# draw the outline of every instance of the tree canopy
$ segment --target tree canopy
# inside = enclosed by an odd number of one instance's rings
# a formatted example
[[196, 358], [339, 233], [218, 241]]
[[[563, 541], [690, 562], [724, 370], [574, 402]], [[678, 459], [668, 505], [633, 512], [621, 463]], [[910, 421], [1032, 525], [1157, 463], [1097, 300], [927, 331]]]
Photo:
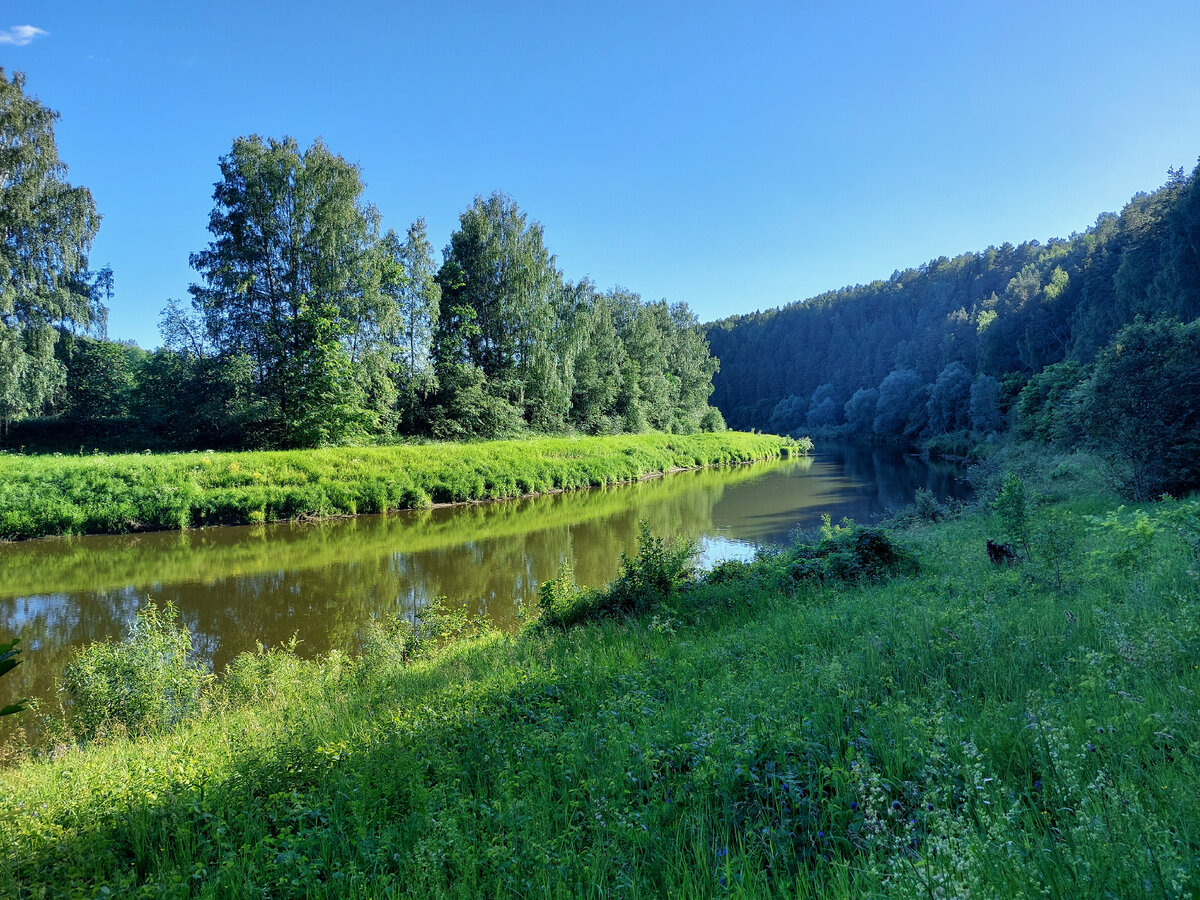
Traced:
[[67, 167], [58, 157], [53, 126], [59, 115], [25, 93], [25, 77], [18, 71], [10, 79], [0, 67], [0, 429], [6, 430], [11, 422], [41, 412], [65, 382], [65, 368], [54, 354], [59, 328], [88, 324], [93, 318], [93, 292], [88, 271], [88, 252], [100, 221], [89, 190], [66, 182]]
[[250, 388], [257, 405], [254, 427], [263, 431], [269, 444], [291, 446], [337, 441], [368, 430], [373, 412], [354, 368], [380, 350], [372, 325], [380, 320], [384, 307], [376, 255], [378, 214], [362, 200], [363, 185], [357, 167], [332, 152], [319, 140], [303, 152], [292, 137], [276, 140], [253, 136], [235, 140], [230, 153], [220, 159], [221, 180], [215, 185], [209, 228], [214, 241], [190, 260], [205, 281], [190, 288], [196, 308], [217, 351], [227, 360], [247, 359]]

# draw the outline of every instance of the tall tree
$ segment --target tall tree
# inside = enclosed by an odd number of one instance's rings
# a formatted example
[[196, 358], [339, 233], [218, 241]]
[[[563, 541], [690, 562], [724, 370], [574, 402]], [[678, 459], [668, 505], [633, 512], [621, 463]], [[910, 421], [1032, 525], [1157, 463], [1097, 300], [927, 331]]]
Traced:
[[292, 137], [276, 140], [254, 136], [235, 139], [231, 152], [220, 159], [221, 180], [216, 183], [209, 229], [214, 239], [207, 249], [192, 255], [191, 264], [205, 280], [189, 289], [218, 353], [225, 359], [248, 358], [256, 394], [266, 402], [266, 427], [279, 445], [308, 445], [343, 440], [374, 424], [367, 394], [355, 371], [365, 349], [355, 338], [379, 316], [381, 308], [377, 246], [378, 213], [362, 201], [363, 186], [358, 168], [332, 152], [319, 140], [303, 152]]
[[541, 358], [533, 352], [538, 343], [545, 340], [554, 322], [554, 300], [562, 283], [552, 255], [544, 248], [542, 225], [530, 221], [511, 198], [497, 191], [487, 198], [476, 197], [471, 207], [460, 215], [460, 226], [451, 236], [439, 275], [446, 308], [456, 307], [473, 312], [473, 328], [457, 331], [455, 352], [459, 361], [478, 366], [487, 380], [489, 389], [524, 411], [527, 391], [532, 394], [544, 373]]
[[66, 182], [67, 167], [58, 157], [53, 127], [59, 115], [25, 93], [25, 76], [18, 72], [10, 80], [0, 67], [0, 431], [6, 431], [11, 422], [38, 413], [64, 382], [66, 372], [53, 353], [60, 326], [69, 321], [86, 325], [92, 319], [93, 292], [86, 279], [87, 254], [100, 221], [89, 190]]
[[401, 398], [403, 420], [410, 429], [416, 417], [418, 395], [424, 396], [433, 386], [432, 353], [433, 335], [439, 316], [442, 289], [437, 280], [437, 269], [432, 258], [433, 249], [428, 239], [425, 218], [418, 218], [408, 229], [402, 243], [392, 230], [384, 237], [383, 246], [386, 257], [392, 264], [383, 289], [394, 304], [394, 326], [391, 334]]
[[622, 383], [622, 371], [627, 363], [627, 355], [616, 329], [612, 309], [605, 295], [598, 294], [590, 281], [585, 280], [570, 287], [575, 305], [573, 319], [575, 323], [576, 356], [571, 387], [570, 416], [572, 424], [589, 433], [611, 433], [621, 431], [621, 421], [615, 414]]

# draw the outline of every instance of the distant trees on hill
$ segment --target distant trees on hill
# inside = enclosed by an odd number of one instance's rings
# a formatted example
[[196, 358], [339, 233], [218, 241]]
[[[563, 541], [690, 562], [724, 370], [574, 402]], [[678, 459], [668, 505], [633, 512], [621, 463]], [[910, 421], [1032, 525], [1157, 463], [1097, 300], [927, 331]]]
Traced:
[[[1057, 413], [1082, 401], [1082, 386], [1100, 390], [1099, 378], [1140, 331], [1121, 332], [1132, 324], [1183, 340], [1173, 329], [1200, 317], [1200, 166], [1190, 175], [1171, 169], [1166, 185], [1151, 194], [1137, 194], [1118, 215], [1104, 214], [1083, 234], [1042, 243], [1007, 244], [894, 273], [889, 280], [845, 288], [776, 310], [723, 320], [707, 327], [710, 345], [721, 362], [713, 399], [732, 427], [831, 432], [915, 441], [973, 432], [978, 436], [1004, 429], [1011, 418], [1027, 435], [1048, 440], [1075, 439], [1115, 447], [1098, 414], [1087, 422]], [[1151, 372], [1156, 353], [1166, 351], [1165, 337], [1139, 357]], [[1197, 372], [1160, 361], [1175, 379], [1195, 378]], [[1138, 421], [1135, 407], [1118, 405], [1116, 419]]]

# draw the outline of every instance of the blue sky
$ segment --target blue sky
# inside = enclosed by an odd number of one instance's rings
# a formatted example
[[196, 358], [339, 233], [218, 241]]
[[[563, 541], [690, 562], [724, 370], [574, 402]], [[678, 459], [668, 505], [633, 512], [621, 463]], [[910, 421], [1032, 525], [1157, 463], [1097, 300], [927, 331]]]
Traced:
[[159, 311], [196, 279], [187, 255], [204, 247], [217, 161], [237, 135], [294, 136], [305, 146], [317, 137], [362, 168], [368, 199], [398, 232], [422, 215], [439, 250], [475, 195], [503, 189], [539, 221], [566, 277], [629, 287], [649, 299], [685, 300], [703, 320], [782, 304], [847, 284], [865, 282], [940, 255], [1079, 232], [1137, 192], [1160, 186], [1170, 166], [1195, 167], [1200, 142], [1200, 3], [1189, 2], [802, 2], [780, 3], [429, 2], [423, 3], [73, 2], [15, 2], [1, 7], [0, 66], [27, 72], [27, 89], [61, 114], [56, 136], [72, 182], [90, 187], [104, 219], [92, 252], [92, 266], [113, 265], [116, 281], [109, 334], [155, 347]]

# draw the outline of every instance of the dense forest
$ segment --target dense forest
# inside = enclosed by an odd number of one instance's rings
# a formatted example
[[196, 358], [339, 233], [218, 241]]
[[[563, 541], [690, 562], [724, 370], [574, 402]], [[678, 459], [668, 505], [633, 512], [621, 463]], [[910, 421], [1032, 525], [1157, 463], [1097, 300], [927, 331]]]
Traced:
[[894, 273], [889, 280], [841, 289], [776, 310], [729, 318], [708, 326], [708, 339], [721, 364], [713, 400], [732, 427], [833, 433], [955, 446], [1014, 425], [1023, 435], [1063, 442], [1086, 440], [1106, 446], [1125, 459], [1134, 494], [1196, 481], [1193, 464], [1184, 477], [1151, 477], [1129, 458], [1136, 446], [1147, 447], [1146, 435], [1174, 436], [1183, 456], [1196, 440], [1196, 410], [1200, 408], [1200, 379], [1196, 368], [1200, 305], [1200, 166], [1191, 175], [1172, 169], [1165, 185], [1153, 193], [1136, 195], [1119, 214], [1104, 213], [1088, 231], [1063, 239], [994, 247]]
[[292, 139], [238, 138], [220, 162], [209, 223], [210, 244], [189, 257], [199, 277], [188, 302], [168, 301], [160, 322], [164, 345], [152, 352], [105, 338], [105, 315], [115, 293], [112, 269], [89, 272], [87, 255], [100, 220], [88, 190], [68, 184], [54, 144], [55, 113], [24, 93], [21, 73], [7, 80], [0, 69], [0, 131], [5, 154], [0, 230], [0, 438], [6, 446], [34, 449], [265, 448], [385, 441], [412, 435], [459, 439], [513, 436], [526, 432], [604, 434], [656, 430], [690, 432], [725, 427], [708, 400], [716, 367], [697, 319], [684, 304], [645, 302], [634, 292], [565, 279], [543, 241], [543, 229], [502, 192], [474, 198], [444, 250], [439, 265], [421, 219], [401, 234], [382, 228], [380, 212], [364, 200], [361, 171], [319, 141], [304, 150]]

